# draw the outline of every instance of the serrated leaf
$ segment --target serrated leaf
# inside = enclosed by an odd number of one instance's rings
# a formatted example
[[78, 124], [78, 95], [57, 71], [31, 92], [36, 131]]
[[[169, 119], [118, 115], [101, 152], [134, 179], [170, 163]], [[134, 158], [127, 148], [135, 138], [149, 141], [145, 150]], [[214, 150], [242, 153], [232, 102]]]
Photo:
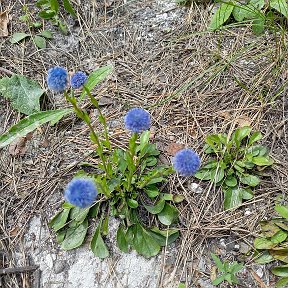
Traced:
[[[91, 91], [95, 86], [101, 82], [112, 72], [113, 68], [112, 66], [105, 66], [100, 68], [99, 68], [91, 73], [88, 78], [85, 84], [85, 87], [89, 89]], [[86, 94], [86, 93], [85, 89], [84, 89], [81, 94], [80, 99], [81, 101]]]
[[10, 100], [13, 107], [16, 110], [27, 115], [40, 111], [40, 107], [39, 100], [44, 91], [36, 81], [30, 79], [20, 75], [14, 75], [11, 77], [5, 77], [0, 80], [0, 95], [2, 95], [6, 98]]
[[225, 268], [219, 257], [217, 256], [213, 253], [211, 253], [211, 256], [216, 265], [216, 266], [220, 272], [225, 272]]
[[[88, 226], [88, 221], [86, 218], [81, 224], [73, 223], [73, 222], [70, 224], [71, 226], [68, 228], [66, 232], [64, 241], [61, 244], [61, 248], [64, 250], [70, 250], [78, 247], [81, 246], [85, 238], [87, 232]], [[75, 225], [72, 225], [71, 224], [74, 224]]]
[[72, 16], [77, 17], [77, 15], [71, 4], [69, 0], [63, 0], [63, 5], [66, 11], [72, 15]]
[[288, 206], [276, 205], [275, 207], [275, 211], [279, 213], [282, 217], [288, 219]]
[[14, 33], [10, 39], [10, 42], [13, 44], [17, 43], [26, 38], [30, 36], [29, 34], [23, 33]]
[[157, 204], [153, 206], [151, 205], [147, 205], [143, 203], [143, 205], [149, 213], [153, 214], [157, 214], [161, 212], [163, 209], [165, 205], [165, 200], [161, 199], [160, 199]]
[[46, 48], [46, 42], [45, 38], [37, 35], [36, 34], [33, 38], [33, 40], [35, 44], [38, 48], [42, 49]]
[[150, 257], [154, 256], [158, 254], [160, 250], [160, 246], [148, 232], [139, 224], [135, 224], [134, 229], [133, 247], [138, 253], [146, 257]]
[[52, 228], [55, 232], [59, 230], [65, 226], [69, 215], [70, 209], [64, 209], [64, 210], [58, 213], [50, 220], [48, 225]]
[[103, 259], [109, 256], [109, 252], [105, 243], [104, 242], [100, 232], [101, 230], [101, 223], [100, 223], [97, 228], [90, 244], [91, 249], [94, 254], [98, 257], [102, 259]]
[[171, 205], [167, 203], [165, 203], [165, 205], [162, 211], [158, 214], [158, 218], [161, 223], [165, 225], [170, 225], [178, 218], [179, 212], [176, 208]]
[[227, 21], [230, 16], [232, 12], [234, 7], [232, 3], [230, 2], [226, 3], [222, 3], [216, 12], [213, 16], [210, 23], [209, 28], [210, 29], [213, 31], [218, 29], [219, 28]]
[[286, 1], [287, 0], [270, 0], [270, 2], [269, 3], [271, 8], [273, 8], [283, 15], [288, 18], [288, 5]]
[[117, 237], [116, 235], [117, 243], [117, 244], [120, 250], [126, 253], [127, 253], [129, 249], [128, 248], [128, 243], [126, 237], [126, 233], [124, 228], [125, 227], [121, 225], [118, 229], [117, 232]]
[[274, 247], [275, 245], [274, 243], [269, 240], [265, 238], [256, 238], [254, 241], [254, 245], [256, 249], [270, 249]]
[[56, 110], [44, 111], [38, 112], [26, 117], [13, 126], [5, 133], [0, 136], [0, 148], [2, 148], [8, 145], [18, 138], [26, 136], [29, 132], [31, 132], [43, 124], [52, 121], [56, 118], [59, 120], [64, 116], [74, 111], [71, 109], [59, 109], [61, 110]]

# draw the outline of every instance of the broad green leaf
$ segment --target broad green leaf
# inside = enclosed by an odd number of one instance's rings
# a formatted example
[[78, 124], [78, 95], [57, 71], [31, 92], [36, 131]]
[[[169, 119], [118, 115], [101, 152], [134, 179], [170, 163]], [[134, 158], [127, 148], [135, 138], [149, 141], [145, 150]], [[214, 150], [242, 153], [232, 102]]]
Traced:
[[284, 277], [286, 278], [283, 278], [276, 282], [275, 288], [287, 288], [288, 286], [288, 277]]
[[266, 238], [270, 238], [274, 236], [277, 232], [281, 230], [276, 224], [271, 221], [261, 221], [260, 223], [262, 232], [263, 234]]
[[281, 277], [288, 277], [288, 265], [283, 265], [281, 266], [280, 266], [272, 268], [272, 270], [271, 270], [274, 275]]
[[146, 186], [144, 189], [145, 192], [149, 198], [154, 198], [158, 196], [160, 192], [158, 187], [153, 185], [149, 186]]
[[218, 183], [224, 178], [225, 174], [225, 170], [221, 167], [219, 167], [219, 168], [215, 170], [215, 174], [214, 174], [212, 179], [213, 181], [213, 182], [217, 184]]
[[10, 42], [13, 44], [17, 43], [26, 38], [30, 36], [31, 36], [31, 35], [24, 33], [14, 33], [10, 39]]
[[139, 205], [137, 201], [133, 199], [127, 199], [127, 203], [130, 208], [134, 209], [138, 207]]
[[201, 168], [204, 169], [217, 168], [218, 165], [218, 161], [216, 160], [211, 160], [206, 163], [208, 164], [206, 164]]
[[267, 154], [268, 152], [267, 148], [261, 145], [255, 145], [253, 146], [252, 146], [247, 149], [247, 153], [251, 153], [254, 156], [263, 156]]
[[109, 214], [107, 214], [103, 221], [102, 228], [101, 226], [101, 231], [103, 236], [107, 236], [109, 232]]
[[252, 31], [257, 35], [259, 35], [263, 33], [265, 28], [265, 18], [264, 14], [262, 18], [262, 16], [259, 16], [253, 20], [252, 25]]
[[273, 8], [283, 15], [287, 18], [288, 18], [288, 5], [286, 1], [287, 0], [270, 0], [270, 2], [269, 3], [271, 8]]
[[278, 247], [274, 247], [272, 248], [274, 249], [270, 250], [270, 254], [276, 259], [286, 263], [288, 263], [288, 248], [285, 248], [277, 246]]
[[279, 213], [282, 217], [288, 219], [288, 206], [286, 206], [276, 205], [275, 207], [275, 211]]
[[237, 185], [237, 181], [236, 177], [232, 176], [228, 176], [225, 180], [225, 184], [229, 187], [235, 187]]
[[237, 188], [241, 190], [241, 195], [242, 199], [247, 200], [248, 200], [252, 199], [254, 195], [253, 196], [253, 191], [249, 188]]
[[274, 243], [269, 240], [265, 238], [256, 238], [254, 241], [254, 245], [256, 249], [270, 249], [274, 247], [275, 245]]
[[75, 207], [75, 206], [68, 202], [65, 202], [62, 204], [62, 208], [65, 209], [70, 209]]
[[277, 244], [281, 243], [287, 239], [288, 233], [285, 231], [281, 230], [279, 231], [274, 235], [273, 236], [271, 239], [271, 242], [275, 244]]
[[236, 21], [241, 22], [246, 18], [248, 13], [250, 12], [248, 8], [247, 9], [247, 5], [242, 5], [238, 3], [237, 3], [233, 9], [233, 13], [232, 11], [233, 16]]
[[179, 232], [177, 229], [173, 229], [161, 230], [159, 228], [155, 227], [147, 231], [151, 234], [151, 235], [158, 243], [160, 246], [164, 246], [169, 245], [175, 241], [179, 236]]
[[71, 209], [70, 218], [70, 219], [75, 221], [79, 223], [82, 223], [86, 218], [89, 212], [89, 209], [91, 208], [84, 208], [82, 209], [78, 207], [75, 207]]
[[97, 228], [90, 244], [91, 249], [94, 254], [98, 257], [102, 259], [107, 257], [109, 256], [109, 252], [105, 243], [104, 242], [100, 232], [101, 230], [101, 223], [100, 223]]
[[244, 126], [246, 127], [242, 127], [237, 129], [236, 130], [232, 135], [232, 139], [235, 143], [237, 148], [239, 148], [241, 144], [241, 142], [245, 137], [249, 135], [252, 129], [252, 128], [248, 126]]
[[179, 283], [178, 286], [178, 288], [186, 288], [186, 285], [183, 283]]
[[146, 257], [150, 257], [154, 256], [158, 254], [160, 250], [160, 246], [154, 238], [153, 238], [139, 223], [134, 226], [134, 231], [133, 246], [136, 251], [140, 254]]
[[56, 12], [60, 11], [59, 10], [59, 5], [58, 0], [50, 0], [50, 4], [51, 10], [55, 11]]
[[142, 153], [144, 149], [149, 142], [150, 136], [150, 131], [148, 130], [143, 132], [142, 133], [140, 137], [140, 143], [138, 147], [137, 146], [137, 150], [141, 152], [141, 153], [139, 154], [143, 156], [144, 154]]
[[128, 247], [128, 243], [126, 239], [126, 233], [124, 228], [125, 227], [121, 225], [118, 229], [117, 232], [117, 237], [116, 235], [117, 243], [117, 244], [120, 250], [126, 253], [129, 251]]
[[40, 107], [39, 100], [44, 91], [36, 81], [30, 79], [20, 75], [13, 75], [11, 78], [7, 77], [0, 79], [0, 94], [11, 101], [12, 107], [18, 111], [27, 115], [40, 111]]
[[61, 248], [64, 250], [70, 250], [78, 247], [81, 246], [85, 238], [87, 232], [88, 226], [88, 220], [86, 219], [80, 224], [74, 223], [72, 222], [66, 232], [65, 238], [63, 242], [61, 244]]
[[210, 23], [209, 28], [210, 29], [213, 31], [218, 29], [219, 28], [227, 21], [231, 14], [233, 10], [234, 6], [231, 1], [227, 3], [222, 3], [216, 12], [213, 16]]
[[161, 193], [160, 197], [166, 201], [173, 201], [173, 199], [174, 195], [170, 193]]
[[240, 177], [240, 182], [242, 183], [250, 186], [253, 187], [257, 186], [260, 182], [260, 181], [259, 177], [258, 177], [254, 175], [245, 174]]
[[194, 175], [195, 178], [202, 180], [209, 180], [213, 179], [213, 178], [215, 174], [216, 169], [212, 168], [214, 169], [206, 169], [202, 168], [198, 170]]
[[158, 218], [161, 223], [165, 225], [170, 225], [178, 218], [179, 212], [175, 207], [167, 203], [165, 203], [165, 205], [162, 211], [158, 214]]
[[143, 202], [143, 205], [149, 213], [153, 214], [157, 214], [161, 212], [163, 209], [165, 205], [165, 200], [162, 199], [161, 198], [155, 206], [145, 205]]
[[248, 147], [249, 146], [258, 141], [262, 139], [263, 136], [262, 135], [260, 131], [256, 131], [258, 132], [254, 132], [249, 139], [248, 143]]
[[63, 4], [66, 11], [72, 15], [72, 16], [77, 17], [77, 15], [71, 4], [69, 0], [63, 0]]
[[64, 209], [64, 210], [58, 213], [50, 220], [48, 225], [52, 228], [55, 232], [59, 230], [65, 226], [69, 215], [70, 209]]
[[220, 276], [216, 278], [216, 279], [212, 281], [212, 285], [218, 286], [216, 285], [218, 285], [225, 280], [225, 275], [227, 274], [224, 274]]
[[273, 255], [272, 257], [268, 251], [264, 251], [261, 255], [260, 253], [260, 256], [255, 259], [255, 262], [259, 264], [264, 264], [269, 263], [273, 261], [274, 261]]
[[[91, 73], [88, 78], [85, 84], [85, 87], [91, 91], [95, 86], [101, 82], [112, 72], [113, 68], [112, 66], [106, 66], [99, 68]], [[80, 100], [82, 100], [86, 93], [85, 89], [81, 92]]]
[[35, 35], [34, 37], [33, 35], [33, 40], [36, 46], [41, 49], [46, 48], [46, 42], [45, 38], [37, 35]]
[[44, 10], [40, 11], [38, 15], [40, 15], [38, 16], [44, 19], [49, 19], [53, 18], [56, 14], [56, 12], [52, 10]]
[[273, 164], [274, 162], [273, 160], [266, 156], [257, 156], [252, 158], [252, 162], [256, 165], [261, 166], [269, 166]]
[[230, 188], [226, 189], [228, 190], [224, 190], [224, 208], [225, 210], [237, 207], [241, 205], [242, 203], [242, 193], [241, 189], [237, 189], [237, 188], [234, 189]]
[[0, 148], [2, 148], [8, 145], [18, 138], [26, 136], [28, 133], [34, 130], [43, 124], [52, 121], [56, 118], [58, 119], [58, 120], [64, 116], [74, 111], [71, 109], [59, 109], [61, 110], [56, 110], [44, 111], [38, 112], [26, 117], [13, 126], [5, 133], [0, 136]]
[[216, 266], [220, 272], [225, 272], [225, 269], [223, 264], [218, 256], [217, 256], [213, 253], [211, 253], [211, 256], [216, 265]]
[[40, 36], [44, 37], [48, 39], [52, 39], [53, 37], [52, 33], [48, 30], [43, 30], [42, 32], [37, 35]]
[[64, 241], [66, 233], [66, 230], [62, 229], [64, 230], [60, 230], [56, 232], [56, 240], [58, 244], [60, 244]]

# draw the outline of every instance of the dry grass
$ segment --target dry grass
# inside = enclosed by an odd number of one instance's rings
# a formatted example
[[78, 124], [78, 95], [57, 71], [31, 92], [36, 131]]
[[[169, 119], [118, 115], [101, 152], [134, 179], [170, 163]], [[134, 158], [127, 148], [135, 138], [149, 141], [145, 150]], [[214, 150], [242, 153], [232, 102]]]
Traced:
[[[231, 133], [237, 127], [247, 123], [264, 134], [264, 142], [271, 150], [271, 154], [277, 163], [264, 179], [253, 200], [244, 203], [240, 209], [223, 212], [223, 195], [217, 186], [203, 184], [204, 190], [202, 194], [191, 194], [187, 180], [174, 177], [169, 183], [169, 190], [184, 194], [186, 202], [180, 207], [182, 238], [179, 244], [179, 252], [171, 277], [181, 277], [196, 284], [198, 275], [195, 265], [212, 238], [235, 237], [244, 240], [256, 235], [259, 221], [273, 212], [273, 198], [280, 193], [284, 195], [288, 192], [287, 108], [286, 86], [287, 82], [287, 35], [279, 33], [266, 33], [258, 38], [253, 35], [249, 27], [235, 28], [217, 33], [205, 32], [209, 19], [207, 7], [194, 5], [186, 11], [178, 12], [179, 17], [169, 22], [172, 31], [163, 32], [153, 13], [157, 5], [152, 1], [132, 1], [129, 5], [116, 0], [112, 6], [104, 5], [102, 1], [93, 1], [90, 11], [87, 4], [78, 6], [78, 25], [71, 26], [72, 37], [62, 39], [58, 34], [47, 49], [36, 50], [30, 42], [12, 46], [7, 39], [1, 39], [1, 74], [20, 73], [38, 80], [44, 85], [47, 69], [54, 65], [62, 65], [72, 70], [82, 69], [88, 72], [110, 62], [115, 68], [112, 77], [97, 89], [97, 96], [109, 97], [111, 104], [103, 106], [103, 113], [108, 117], [114, 144], [121, 147], [127, 138], [120, 120], [129, 107], [138, 106], [146, 107], [151, 111], [156, 132], [154, 140], [161, 148], [170, 143], [181, 142], [201, 153], [205, 136], [217, 132]], [[21, 241], [29, 220], [33, 215], [41, 213], [48, 217], [60, 206], [62, 187], [72, 176], [81, 161], [94, 161], [90, 155], [93, 148], [89, 142], [87, 129], [72, 115], [54, 127], [45, 126], [35, 132], [24, 157], [12, 157], [5, 149], [1, 151], [0, 176], [0, 238], [3, 252], [7, 256], [0, 260], [6, 267], [14, 265], [13, 252], [21, 246]], [[21, 118], [14, 112], [6, 101], [0, 99], [1, 120], [2, 132]], [[3, 280], [7, 287], [29, 287], [28, 274], [21, 274], [21, 279], [11, 275]], [[52, 108], [65, 106], [64, 100], [58, 95], [51, 95], [48, 90], [48, 101], [45, 105]], [[20, 30], [16, 12], [22, 4], [19, 0], [11, 10], [12, 20], [11, 33]], [[30, 265], [27, 255], [23, 251], [22, 265]], [[245, 208], [249, 208], [251, 215], [244, 215]], [[1, 9], [5, 11], [5, 5], [1, 4]], [[160, 279], [162, 284], [168, 279]], [[143, 23], [146, 13], [148, 18]]]

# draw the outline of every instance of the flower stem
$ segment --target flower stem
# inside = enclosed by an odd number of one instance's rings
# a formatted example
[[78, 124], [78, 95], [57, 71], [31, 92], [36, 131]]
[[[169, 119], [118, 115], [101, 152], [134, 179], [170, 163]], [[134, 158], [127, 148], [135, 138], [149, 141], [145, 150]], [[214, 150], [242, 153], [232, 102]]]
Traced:
[[136, 154], [136, 147], [137, 147], [136, 143], [138, 136], [138, 134], [137, 133], [133, 133], [130, 139], [129, 144], [129, 154], [127, 154], [127, 157], [129, 157], [128, 165], [129, 175], [128, 173], [127, 184], [127, 191], [129, 192], [131, 189], [132, 178], [134, 173], [135, 173], [137, 167], [135, 163], [134, 158]]

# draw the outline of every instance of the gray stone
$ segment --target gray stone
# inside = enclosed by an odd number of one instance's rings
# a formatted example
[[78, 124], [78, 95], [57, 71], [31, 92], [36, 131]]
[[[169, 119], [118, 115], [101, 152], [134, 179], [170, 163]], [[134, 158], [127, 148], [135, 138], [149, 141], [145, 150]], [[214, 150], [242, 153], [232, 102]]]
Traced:
[[67, 267], [68, 266], [66, 261], [61, 260], [57, 260], [56, 262], [55, 260], [54, 266], [54, 270], [55, 274], [58, 274], [63, 272]]

